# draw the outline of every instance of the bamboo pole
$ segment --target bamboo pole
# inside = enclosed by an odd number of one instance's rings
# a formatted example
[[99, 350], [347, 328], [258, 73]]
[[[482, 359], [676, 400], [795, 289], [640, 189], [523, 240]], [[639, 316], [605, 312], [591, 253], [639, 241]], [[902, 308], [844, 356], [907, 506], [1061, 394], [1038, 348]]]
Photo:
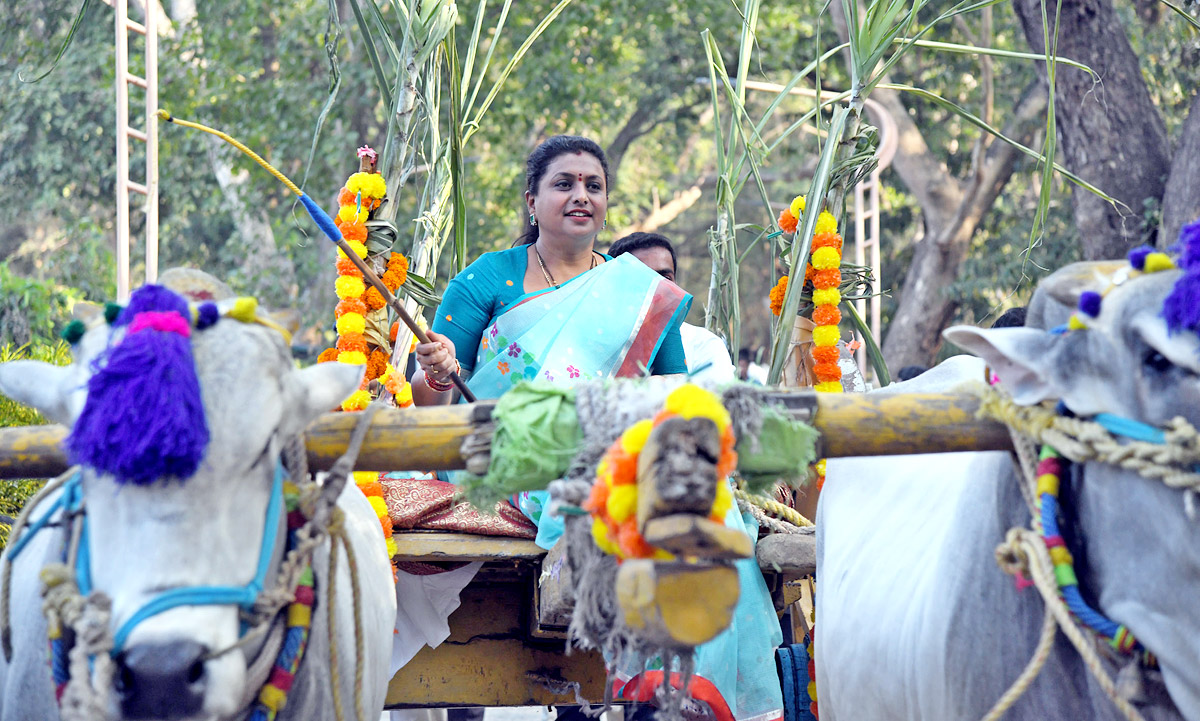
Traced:
[[[817, 394], [810, 392], [772, 392], [768, 398], [785, 406], [793, 416], [810, 423], [823, 434], [818, 454], [823, 457], [865, 456], [983, 450], [1009, 450], [1011, 446], [1007, 428], [999, 423], [976, 418], [979, 400], [971, 395], [925, 394]], [[381, 410], [376, 414], [356, 465], [361, 470], [451, 470], [465, 468], [460, 448], [473, 429], [490, 420], [492, 401], [482, 403]], [[68, 463], [61, 446], [67, 432], [62, 426], [0, 428], [0, 479], [53, 477], [66, 470]], [[315, 421], [306, 432], [310, 468], [325, 471], [344, 451], [357, 417], [354, 413], [327, 413]]]

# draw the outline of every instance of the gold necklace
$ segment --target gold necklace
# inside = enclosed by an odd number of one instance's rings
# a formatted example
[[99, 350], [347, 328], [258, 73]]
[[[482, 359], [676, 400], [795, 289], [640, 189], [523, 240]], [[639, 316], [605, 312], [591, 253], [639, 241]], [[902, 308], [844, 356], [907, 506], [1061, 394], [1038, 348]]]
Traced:
[[[552, 275], [548, 270], [543, 258], [540, 253], [535, 242], [533, 248], [537, 257], [541, 271], [548, 286], [558, 289], [561, 284], [556, 283]], [[593, 249], [591, 257], [591, 263], [589, 270], [593, 269], [597, 266], [596, 259], [596, 253]]]

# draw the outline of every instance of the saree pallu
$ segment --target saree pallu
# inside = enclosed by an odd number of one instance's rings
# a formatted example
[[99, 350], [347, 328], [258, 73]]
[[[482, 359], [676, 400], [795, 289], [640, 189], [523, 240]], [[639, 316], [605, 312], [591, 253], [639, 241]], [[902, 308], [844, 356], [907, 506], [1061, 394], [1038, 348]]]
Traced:
[[[646, 375], [667, 334], [681, 323], [690, 307], [691, 296], [641, 263], [628, 253], [579, 276], [558, 288], [526, 294], [513, 303], [511, 308], [493, 320], [485, 330], [468, 385], [478, 398], [496, 398], [524, 379], [568, 384], [603, 377], [638, 377]], [[538, 526], [537, 544], [549, 550], [563, 533], [562, 518], [542, 516], [549, 494], [545, 491], [532, 491], [515, 494], [510, 502]]]
[[691, 306], [691, 297], [673, 283], [662, 278], [631, 255], [615, 258], [557, 288], [526, 294], [488, 325], [482, 338], [469, 386], [478, 398], [496, 398], [523, 379], [567, 383], [603, 377], [638, 377], [646, 374], [669, 331], [679, 325]]

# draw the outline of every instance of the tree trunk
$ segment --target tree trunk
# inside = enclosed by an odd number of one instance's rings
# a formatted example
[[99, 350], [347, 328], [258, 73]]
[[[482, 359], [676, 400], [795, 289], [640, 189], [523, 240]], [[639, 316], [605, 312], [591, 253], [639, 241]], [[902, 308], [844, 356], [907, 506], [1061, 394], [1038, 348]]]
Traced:
[[[944, 291], [958, 278], [959, 268], [966, 254], [975, 231], [1011, 177], [1019, 152], [1006, 143], [993, 143], [969, 182], [964, 183], [931, 171], [932, 156], [923, 159], [905, 156], [914, 148], [917, 139], [905, 125], [912, 125], [905, 113], [901, 128], [901, 148], [894, 163], [905, 184], [921, 200], [926, 224], [926, 237], [916, 245], [914, 257], [899, 296], [899, 303], [883, 345], [883, 352], [889, 368], [896, 370], [907, 365], [929, 365], [941, 343], [940, 334], [956, 310], [959, 303]], [[1005, 135], [1027, 144], [1035, 133], [1046, 106], [1047, 95], [1043, 86], [1039, 83], [1026, 91], [1004, 130]]]
[[1200, 218], [1200, 93], [1194, 99], [1180, 136], [1179, 143], [1174, 155], [1162, 205], [1162, 219], [1158, 243], [1159, 247], [1169, 247], [1175, 243], [1183, 226]]
[[[1057, 55], [1086, 64], [1101, 77], [1098, 84], [1084, 71], [1058, 64], [1055, 91], [1057, 124], [1065, 166], [1128, 207], [1113, 207], [1092, 193], [1075, 188], [1073, 194], [1074, 214], [1086, 259], [1120, 258], [1143, 238], [1142, 219], [1146, 201], [1162, 199], [1169, 166], [1169, 150], [1164, 122], [1151, 100], [1135, 54], [1109, 0], [1062, 0]], [[1044, 53], [1042, 0], [1013, 0], [1026, 40], [1035, 53]], [[1046, 2], [1048, 22], [1053, 22], [1054, 3]]]

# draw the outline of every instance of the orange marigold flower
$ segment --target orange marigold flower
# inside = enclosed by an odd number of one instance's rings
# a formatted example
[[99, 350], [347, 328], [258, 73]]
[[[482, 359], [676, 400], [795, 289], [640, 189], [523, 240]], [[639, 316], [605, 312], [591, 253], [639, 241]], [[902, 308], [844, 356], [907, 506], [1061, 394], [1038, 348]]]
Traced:
[[335, 317], [338, 318], [347, 313], [355, 313], [366, 316], [367, 310], [365, 303], [360, 298], [349, 298], [340, 301], [335, 308]]
[[357, 194], [345, 187], [342, 187], [339, 192], [337, 198], [337, 202], [338, 206], [355, 205], [356, 203]]
[[389, 342], [395, 343], [398, 333], [399, 325], [399, 321], [394, 321], [390, 327], [389, 336]]
[[389, 270], [404, 270], [406, 273], [409, 268], [409, 263], [406, 257], [402, 254], [394, 251], [390, 256], [387, 264]]
[[811, 281], [816, 271], [816, 270], [811, 263], [806, 264], [805, 281]]
[[365, 242], [367, 235], [367, 229], [364, 223], [352, 222], [335, 221], [345, 240], [353, 240], [361, 242]]
[[336, 361], [340, 351], [336, 348], [327, 348], [319, 354], [317, 362], [320, 363]]
[[372, 351], [368, 359], [366, 374], [367, 379], [372, 380], [381, 377], [386, 370], [389, 359], [389, 356], [381, 350], [377, 349]]
[[360, 333], [348, 333], [339, 337], [337, 343], [336, 350], [341, 351], [355, 351], [363, 353], [367, 353], [367, 344], [364, 336]]
[[781, 229], [786, 233], [790, 234], [796, 232], [798, 223], [798, 219], [792, 214], [790, 208], [786, 208], [778, 215], [778, 223]]
[[387, 538], [393, 534], [393, 523], [390, 516], [386, 515], [379, 517], [384, 537]]
[[368, 310], [373, 311], [385, 307], [386, 302], [381, 294], [376, 288], [372, 286], [366, 290], [362, 298]]
[[837, 288], [841, 282], [841, 276], [840, 269], [831, 269], [821, 270], [814, 273], [813, 280], [814, 287], [818, 289], [826, 289]]
[[336, 270], [339, 275], [360, 277], [364, 276], [361, 271], [349, 258], [341, 258], [339, 257], [336, 262]]
[[839, 233], [822, 233], [814, 236], [811, 249], [815, 250], [822, 247], [832, 247], [840, 252], [843, 247], [843, 240]]
[[406, 278], [400, 274], [390, 269], [384, 273], [381, 279], [384, 285], [394, 294]]
[[827, 364], [825, 363], [835, 364], [838, 362], [840, 354], [839, 349], [835, 346], [817, 346], [812, 349], [811, 354], [815, 363], [820, 364]]
[[817, 363], [814, 367], [814, 374], [819, 382], [831, 382], [840, 380], [842, 376], [841, 370], [836, 363]]
[[776, 285], [770, 292], [770, 308], [773, 314], [777, 316], [781, 314], [788, 283], [788, 276], [784, 275], [780, 279]]
[[813, 322], [817, 325], [837, 325], [841, 319], [841, 314], [836, 306], [819, 306], [814, 309], [812, 317]]
[[372, 496], [383, 496], [384, 490], [382, 484], [377, 481], [357, 484], [363, 494], [369, 497]]

